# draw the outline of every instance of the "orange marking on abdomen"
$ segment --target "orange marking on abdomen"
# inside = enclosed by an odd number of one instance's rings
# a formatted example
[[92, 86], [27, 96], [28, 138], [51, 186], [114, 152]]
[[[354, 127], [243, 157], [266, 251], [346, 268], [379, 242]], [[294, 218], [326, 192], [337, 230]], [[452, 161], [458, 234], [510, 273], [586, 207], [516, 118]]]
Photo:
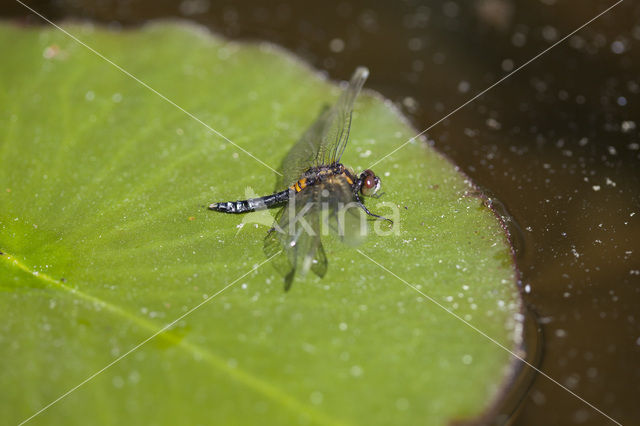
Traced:
[[353, 181], [347, 173], [343, 173], [343, 174], [347, 181], [350, 185], [353, 185], [354, 182]]
[[297, 191], [295, 192], [299, 192], [307, 186], [306, 181], [307, 183], [307, 179], [305, 178], [298, 180], [294, 185], [293, 185], [289, 187], [291, 189]]
[[303, 178], [298, 181], [297, 184], [299, 188], [298, 192], [303, 189], [307, 186], [307, 178]]

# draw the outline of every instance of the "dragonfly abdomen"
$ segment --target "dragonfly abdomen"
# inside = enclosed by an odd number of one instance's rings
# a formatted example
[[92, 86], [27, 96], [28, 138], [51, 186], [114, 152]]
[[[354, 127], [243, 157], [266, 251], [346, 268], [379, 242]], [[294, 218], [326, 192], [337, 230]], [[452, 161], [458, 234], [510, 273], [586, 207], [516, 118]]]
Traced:
[[290, 189], [286, 189], [286, 190], [266, 196], [245, 200], [241, 200], [233, 202], [223, 202], [210, 204], [208, 208], [216, 211], [235, 214], [244, 213], [268, 208], [285, 203], [289, 198]]

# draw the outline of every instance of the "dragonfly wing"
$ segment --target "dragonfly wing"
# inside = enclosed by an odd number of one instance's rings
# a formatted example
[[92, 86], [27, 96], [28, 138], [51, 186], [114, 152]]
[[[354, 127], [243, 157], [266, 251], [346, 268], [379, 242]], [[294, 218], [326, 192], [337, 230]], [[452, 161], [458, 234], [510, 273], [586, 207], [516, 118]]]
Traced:
[[350, 130], [352, 114], [355, 101], [365, 82], [369, 74], [369, 70], [364, 67], [358, 67], [355, 71], [347, 87], [331, 110], [332, 119], [331, 124], [326, 130], [320, 150], [318, 154], [318, 160], [325, 164], [331, 164], [339, 162], [346, 147]]
[[273, 229], [267, 234], [264, 244], [264, 251], [268, 258], [277, 255], [273, 261], [275, 267], [285, 278], [285, 289], [288, 290], [296, 276], [305, 276], [310, 270], [322, 278], [326, 273], [328, 264], [321, 237], [332, 231], [338, 234], [342, 241], [350, 245], [356, 245], [362, 242], [367, 233], [368, 225], [367, 220], [360, 206], [355, 200], [352, 187], [343, 176], [330, 176], [320, 183], [309, 186], [296, 193], [292, 192], [287, 205], [277, 213]]
[[283, 175], [280, 189], [288, 186], [300, 179], [304, 172], [314, 165], [323, 139], [323, 135], [330, 126], [331, 116], [329, 107], [325, 107], [314, 123], [309, 127], [297, 142], [290, 150], [282, 162], [282, 169]]
[[[263, 248], [264, 252], [268, 259], [274, 258], [271, 262], [274, 267], [285, 279], [285, 287], [286, 291], [290, 287], [294, 277], [295, 271], [292, 267], [284, 251], [285, 247], [282, 245], [282, 241], [276, 229], [276, 225], [273, 228], [269, 230], [265, 238]], [[276, 214], [274, 225], [278, 224], [286, 208], [285, 206]]]
[[318, 190], [312, 186], [291, 196], [287, 205], [278, 213], [274, 227], [267, 235], [264, 244], [265, 254], [270, 257], [282, 251], [282, 255], [278, 255], [274, 260], [274, 266], [285, 278], [285, 290], [289, 289], [296, 275], [304, 277], [310, 270], [322, 277], [327, 271], [327, 261], [321, 241], [320, 205], [317, 201]]
[[335, 176], [327, 179], [325, 186], [326, 191], [330, 194], [328, 197], [328, 203], [323, 211], [323, 218], [326, 227], [337, 234], [344, 243], [351, 246], [356, 246], [362, 243], [368, 232], [368, 219], [361, 206], [356, 200], [354, 195], [352, 186], [341, 176]]
[[355, 100], [368, 76], [369, 72], [367, 68], [359, 67], [354, 73], [347, 87], [338, 100], [331, 108], [325, 108], [316, 120], [308, 129], [289, 152], [282, 164], [283, 175], [282, 188], [290, 185], [299, 179], [306, 170], [313, 166], [327, 165], [339, 162], [348, 140], [352, 112]]
[[324, 249], [322, 243], [320, 242], [317, 249], [311, 266], [311, 270], [319, 277], [324, 277], [327, 271], [328, 267], [328, 263]]

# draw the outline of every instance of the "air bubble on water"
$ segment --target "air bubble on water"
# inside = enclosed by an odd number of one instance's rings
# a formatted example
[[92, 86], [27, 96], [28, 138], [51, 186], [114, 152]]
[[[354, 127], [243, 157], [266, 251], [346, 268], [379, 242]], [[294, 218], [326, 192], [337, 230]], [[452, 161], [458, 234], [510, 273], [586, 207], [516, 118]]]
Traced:
[[85, 94], [85, 100], [89, 101], [93, 101], [95, 98], [95, 93], [92, 91], [87, 91]]
[[335, 38], [330, 41], [329, 45], [329, 49], [333, 52], [335, 53], [339, 53], [343, 51], [345, 47], [345, 41], [339, 38]]
[[348, 329], [348, 325], [346, 323], [342, 322], [339, 325], [339, 329], [342, 331], [346, 331]]
[[407, 45], [408, 49], [415, 52], [420, 50], [424, 48], [424, 43], [422, 39], [418, 37], [413, 37], [408, 41]]
[[558, 32], [557, 29], [551, 26], [545, 26], [542, 30], [542, 35], [545, 40], [549, 42], [552, 42], [556, 40], [558, 36]]
[[514, 67], [514, 63], [513, 60], [509, 59], [504, 59], [501, 64], [501, 67], [503, 71], [508, 72], [512, 71]]
[[578, 424], [586, 422], [588, 420], [590, 416], [588, 411], [584, 409], [577, 409], [573, 414], [573, 422]]
[[454, 18], [458, 15], [460, 7], [459, 8], [458, 4], [453, 1], [448, 1], [443, 4], [442, 8], [444, 15], [450, 18]]
[[[408, 96], [402, 100], [403, 107], [404, 106], [405, 106], [409, 112], [413, 113], [417, 110], [418, 106], [418, 103], [416, 99], [412, 97]], [[401, 134], [396, 136], [396, 137], [400, 137], [402, 135]]]
[[567, 377], [564, 382], [566, 386], [572, 389], [576, 387], [580, 381], [580, 377], [579, 375], [574, 373]]
[[466, 127], [463, 131], [465, 135], [471, 138], [477, 136], [478, 132], [475, 130], [467, 128]]
[[544, 405], [546, 402], [546, 398], [544, 394], [539, 391], [535, 390], [531, 395], [532, 399], [536, 405]]
[[462, 356], [462, 360], [463, 364], [468, 365], [472, 364], [473, 358], [470, 354], [466, 354]]
[[525, 45], [527, 40], [527, 38], [525, 34], [521, 32], [518, 32], [513, 34], [511, 41], [513, 45], [517, 47], [521, 47]]
[[623, 54], [626, 49], [625, 45], [622, 41], [618, 40], [617, 40], [612, 43], [610, 47], [612, 52], [616, 54]]
[[562, 338], [566, 337], [567, 333], [565, 330], [561, 329], [556, 329], [555, 332], [556, 337]]
[[597, 369], [595, 367], [591, 367], [587, 369], [586, 375], [591, 379], [593, 379], [597, 377], [598, 373]]
[[182, 14], [186, 16], [190, 16], [204, 13], [208, 11], [210, 6], [209, 2], [205, 0], [183, 0], [179, 6], [179, 10]]
[[496, 130], [502, 129], [501, 128], [502, 126], [500, 122], [499, 122], [493, 118], [488, 118], [486, 121], [486, 125], [490, 128]]
[[123, 97], [124, 96], [120, 93], [117, 92], [113, 94], [111, 99], [112, 99], [113, 102], [118, 103], [122, 101]]
[[593, 191], [600, 191], [601, 187], [600, 185], [593, 185], [592, 187]]
[[636, 127], [636, 123], [634, 121], [626, 120], [628, 121], [623, 121], [621, 124], [621, 129], [623, 133], [628, 133], [633, 131]]

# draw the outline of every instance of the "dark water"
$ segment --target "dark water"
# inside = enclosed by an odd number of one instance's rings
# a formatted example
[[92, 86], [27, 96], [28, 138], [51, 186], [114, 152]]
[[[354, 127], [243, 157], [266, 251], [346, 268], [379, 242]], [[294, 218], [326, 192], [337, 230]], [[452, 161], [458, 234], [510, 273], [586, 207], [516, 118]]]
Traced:
[[[521, 228], [519, 257], [526, 302], [535, 316], [543, 341], [540, 369], [623, 424], [640, 424], [640, 132], [640, 2], [626, 1], [428, 132], [436, 147], [454, 160], [475, 181], [499, 200]], [[29, 4], [53, 19], [80, 18], [115, 25], [134, 25], [156, 18], [187, 18], [232, 38], [269, 40], [284, 46], [336, 79], [346, 79], [357, 65], [366, 65], [373, 71], [367, 85], [400, 104], [417, 128], [424, 129], [615, 2], [564, 0], [387, 1], [263, 2], [256, 1], [100, 1], [30, 1]], [[518, 425], [565, 424], [610, 424], [605, 417], [545, 378], [538, 375], [511, 421]], [[6, 2], [0, 8], [0, 15], [40, 24], [19, 5]]]

